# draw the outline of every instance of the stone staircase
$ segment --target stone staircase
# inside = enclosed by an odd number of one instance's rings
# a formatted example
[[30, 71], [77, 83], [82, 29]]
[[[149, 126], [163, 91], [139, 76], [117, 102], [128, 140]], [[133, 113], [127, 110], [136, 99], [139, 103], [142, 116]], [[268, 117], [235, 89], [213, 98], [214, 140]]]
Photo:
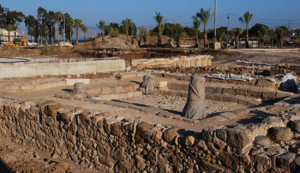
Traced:
[[[260, 104], [264, 101], [269, 101], [281, 99], [293, 95], [292, 93], [284, 92], [280, 91], [270, 88], [243, 85], [238, 86], [233, 84], [217, 83], [207, 83], [206, 90], [206, 99], [218, 101], [228, 102], [232, 102], [248, 106], [255, 106]], [[174, 96], [187, 97], [188, 92], [189, 82], [185, 81], [172, 81], [168, 83], [168, 90], [159, 90], [154, 93], [156, 94], [167, 95]]]
[[130, 98], [136, 97], [142, 95], [142, 92], [136, 90], [139, 86], [138, 84], [130, 83], [122, 83], [124, 84], [106, 86], [96, 87], [88, 89], [87, 91], [90, 95], [99, 97], [102, 100], [116, 100]]

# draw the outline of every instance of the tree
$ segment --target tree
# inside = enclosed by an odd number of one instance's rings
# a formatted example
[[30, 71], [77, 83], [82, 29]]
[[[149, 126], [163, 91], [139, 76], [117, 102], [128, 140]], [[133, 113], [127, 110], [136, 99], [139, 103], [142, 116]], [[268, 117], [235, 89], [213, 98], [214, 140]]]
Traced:
[[67, 39], [70, 43], [73, 36], [73, 31], [74, 21], [72, 17], [67, 13], [64, 14], [65, 20], [65, 24], [66, 26], [65, 31], [65, 35], [66, 41]]
[[164, 25], [165, 21], [164, 18], [161, 14], [160, 12], [156, 12], [156, 16], [154, 18], [157, 23], [158, 33], [158, 39], [157, 46], [161, 46], [162, 45], [162, 41], [161, 36], [164, 30], [164, 26], [166, 25]]
[[62, 21], [64, 16], [62, 12], [61, 11], [57, 11], [59, 12], [56, 12], [55, 17], [55, 19], [57, 23], [57, 28], [58, 38], [58, 42], [62, 41], [61, 40], [60, 27], [61, 29], [60, 25], [61, 27], [61, 23]]
[[26, 17], [25, 20], [25, 25], [27, 28], [27, 34], [31, 36], [31, 40], [33, 41], [34, 40], [33, 38], [35, 38], [35, 40], [37, 40], [39, 35], [38, 32], [37, 26], [38, 22], [37, 21], [34, 17], [35, 16], [30, 15]]
[[235, 28], [233, 29], [232, 30], [232, 34], [234, 35], [235, 39], [235, 48], [238, 49], [239, 49], [240, 45], [239, 41], [240, 39], [240, 35], [245, 31], [243, 29], [239, 28]]
[[37, 11], [38, 28], [39, 32], [40, 42], [40, 44], [43, 44], [43, 38], [46, 38], [47, 41], [47, 24], [46, 26], [47, 21], [47, 17], [48, 13], [47, 10], [41, 7], [39, 7]]
[[143, 41], [143, 43], [146, 44], [148, 35], [149, 33], [147, 28], [143, 26], [139, 28], [140, 33], [139, 34], [139, 47], [141, 44], [142, 39]]
[[254, 36], [259, 38], [259, 44], [261, 47], [262, 43], [264, 43], [265, 39], [267, 36], [269, 31], [269, 27], [263, 24], [260, 24], [258, 23], [256, 24], [252, 27], [251, 28], [249, 31], [249, 35]]
[[79, 36], [79, 27], [83, 26], [82, 25], [82, 20], [78, 19], [75, 19], [74, 22], [74, 26], [76, 29], [76, 44], [78, 44]]
[[198, 19], [197, 16], [194, 16], [192, 17], [193, 21], [193, 27], [195, 31], [195, 36], [194, 34], [195, 40], [195, 47], [199, 47], [199, 40], [198, 42], [199, 38], [199, 29], [201, 24], [201, 20]]
[[246, 48], [249, 48], [249, 25], [251, 21], [253, 18], [253, 14], [252, 14], [248, 11], [246, 11], [244, 15], [244, 16], [239, 18], [239, 21], [245, 24], [246, 26], [245, 31], [246, 29]]
[[208, 46], [207, 33], [207, 28], [208, 22], [211, 18], [210, 13], [210, 9], [207, 10], [207, 11], [202, 8], [201, 8], [200, 12], [195, 15], [199, 18], [200, 18], [203, 23], [204, 27], [204, 46], [206, 47]]
[[277, 26], [276, 29], [276, 36], [278, 44], [279, 49], [280, 48], [283, 48], [284, 44], [284, 38], [287, 34], [288, 36], [289, 31], [287, 27], [285, 26]]
[[81, 29], [84, 33], [84, 44], [86, 42], [87, 36], [86, 35], [88, 31], [88, 27], [85, 25], [81, 25]]
[[98, 25], [97, 26], [102, 32], [102, 39], [104, 42], [104, 38], [105, 32], [106, 24], [104, 20], [100, 20]]
[[49, 11], [47, 16], [47, 20], [46, 24], [48, 28], [48, 34], [49, 40], [50, 40], [52, 45], [54, 44], [55, 38], [55, 27], [56, 21], [55, 17], [56, 13], [52, 11]]
[[131, 38], [131, 43], [133, 46], [134, 42], [134, 37], [136, 34], [137, 27], [136, 27], [135, 23], [131, 22], [130, 25], [129, 29], [130, 31], [131, 36], [132, 40]]
[[[218, 40], [223, 41], [223, 39], [227, 34], [227, 32], [228, 28], [226, 27], [218, 27], [220, 28], [216, 28], [217, 33], [216, 38]], [[213, 39], [214, 37], [214, 30], [209, 30], [208, 33], [208, 37], [209, 39]]]
[[179, 46], [180, 48], [180, 42], [181, 38], [185, 36], [186, 35], [184, 31], [183, 27], [179, 26], [181, 27], [175, 27], [179, 25], [175, 25], [174, 32], [174, 38], [176, 42], [178, 48]]
[[129, 38], [128, 40], [129, 31], [131, 23], [131, 20], [127, 18], [126, 19], [122, 21], [122, 26], [124, 29], [126, 35], [126, 39], [128, 42]]

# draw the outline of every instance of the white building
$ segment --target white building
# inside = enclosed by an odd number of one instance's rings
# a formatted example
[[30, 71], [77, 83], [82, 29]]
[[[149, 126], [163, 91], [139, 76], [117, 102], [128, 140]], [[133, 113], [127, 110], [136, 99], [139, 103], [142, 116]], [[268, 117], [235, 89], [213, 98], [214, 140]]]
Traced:
[[[9, 43], [8, 42], [9, 40], [8, 35], [8, 31], [6, 29], [0, 28], [0, 43], [3, 44]], [[19, 33], [16, 31], [10, 31], [10, 41], [14, 41], [13, 40], [21, 37]]]

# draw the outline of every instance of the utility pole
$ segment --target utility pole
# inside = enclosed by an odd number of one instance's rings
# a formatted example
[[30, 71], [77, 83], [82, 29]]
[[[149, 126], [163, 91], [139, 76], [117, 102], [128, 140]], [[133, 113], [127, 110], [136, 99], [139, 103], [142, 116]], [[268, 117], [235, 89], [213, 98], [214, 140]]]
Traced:
[[230, 18], [230, 14], [228, 14], [227, 19], [227, 44], [229, 41], [229, 26]]
[[214, 42], [218, 41], [217, 40], [217, 30], [216, 32], [217, 27], [216, 24], [217, 26], [216, 22], [217, 12], [217, 0], [215, 0], [215, 4], [214, 17]]
[[65, 34], [65, 30], [66, 26], [65, 21], [65, 14], [63, 15], [64, 19], [64, 33], [63, 31], [64, 39], [64, 43], [66, 41]]

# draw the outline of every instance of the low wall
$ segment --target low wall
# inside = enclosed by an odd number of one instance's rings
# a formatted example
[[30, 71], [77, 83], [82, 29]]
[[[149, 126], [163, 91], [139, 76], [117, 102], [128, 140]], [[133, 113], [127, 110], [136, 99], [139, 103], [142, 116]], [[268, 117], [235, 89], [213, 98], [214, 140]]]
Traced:
[[71, 75], [84, 74], [103, 73], [119, 71], [125, 71], [125, 60], [118, 59], [120, 60], [105, 60], [93, 61], [71, 62], [59, 62], [37, 63], [26, 63], [4, 64], [0, 64], [0, 78], [14, 78], [29, 77], [33, 77], [49, 75]]
[[144, 59], [135, 59], [131, 60], [131, 67], [134, 69], [144, 69], [148, 68], [167, 67], [181, 67], [185, 68], [194, 67], [202, 67], [211, 66], [211, 62], [213, 58], [212, 56], [208, 55], [203, 55], [199, 56], [184, 57], [164, 58]]
[[[66, 107], [50, 101], [38, 103], [2, 100], [0, 108], [0, 135], [9, 138], [14, 142], [20, 144], [28, 144], [43, 150], [49, 151], [63, 158], [67, 158], [82, 166], [97, 169], [103, 172], [135, 172], [142, 170], [149, 172], [241, 172], [287, 172], [298, 169], [298, 162], [294, 161], [296, 154], [287, 148], [292, 147], [293, 142], [276, 144], [267, 140], [267, 135], [274, 140], [290, 141], [293, 137], [293, 132], [284, 124], [289, 120], [283, 117], [268, 118], [259, 124], [240, 125], [230, 128], [221, 127], [203, 130], [202, 132], [187, 131], [182, 129], [143, 122], [131, 121], [118, 117], [110, 116], [106, 113], [95, 113], [82, 109], [70, 110]], [[276, 145], [278, 152], [273, 151], [272, 145]], [[283, 130], [284, 136], [277, 134]], [[258, 136], [263, 136], [260, 140], [256, 140]], [[266, 145], [264, 150], [260, 145]], [[286, 115], [291, 119], [292, 115]]]

